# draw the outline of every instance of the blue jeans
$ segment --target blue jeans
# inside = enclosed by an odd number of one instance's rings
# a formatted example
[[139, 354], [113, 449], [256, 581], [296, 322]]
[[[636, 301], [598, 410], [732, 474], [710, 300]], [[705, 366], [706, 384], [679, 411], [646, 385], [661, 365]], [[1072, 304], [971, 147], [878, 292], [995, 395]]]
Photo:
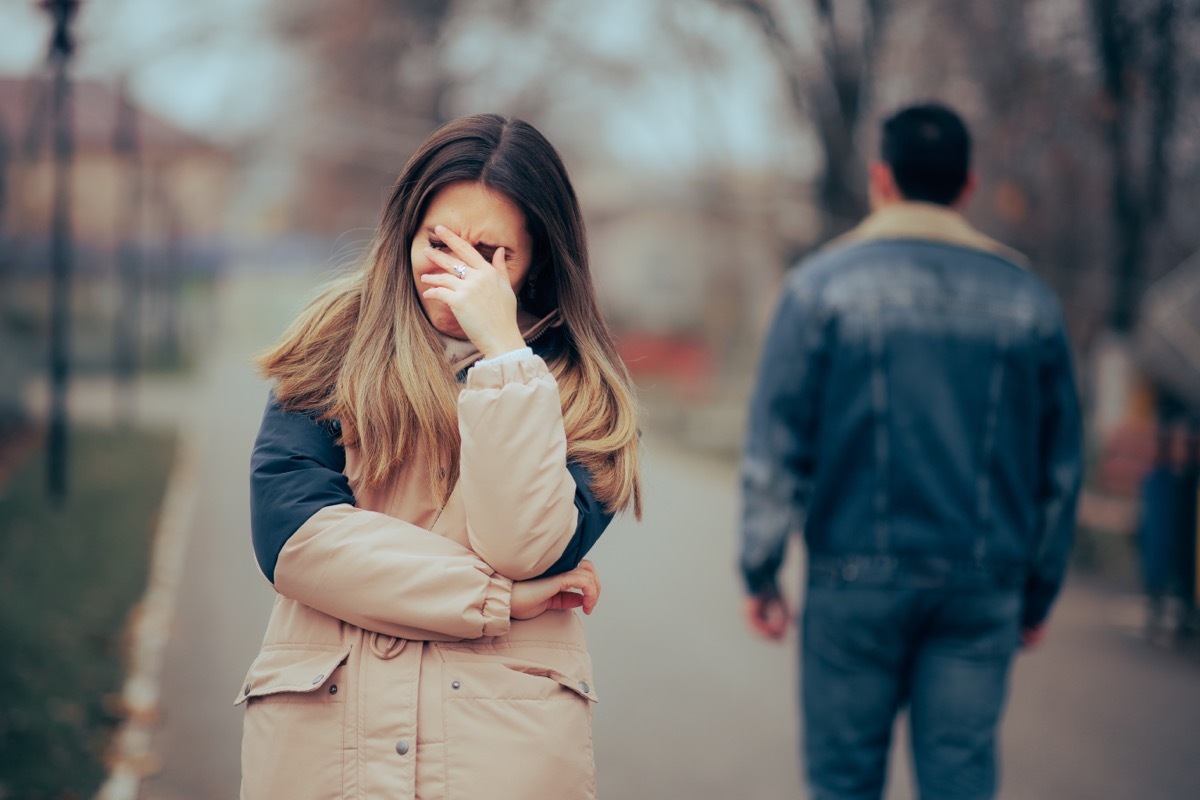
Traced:
[[994, 796], [997, 784], [996, 735], [1005, 699], [1010, 664], [1019, 644], [1021, 595], [1017, 589], [850, 588], [809, 585], [803, 616], [802, 689], [805, 752], [813, 800], [878, 800], [882, 795], [895, 716], [905, 705], [909, 706], [913, 763], [920, 800], [986, 800]]

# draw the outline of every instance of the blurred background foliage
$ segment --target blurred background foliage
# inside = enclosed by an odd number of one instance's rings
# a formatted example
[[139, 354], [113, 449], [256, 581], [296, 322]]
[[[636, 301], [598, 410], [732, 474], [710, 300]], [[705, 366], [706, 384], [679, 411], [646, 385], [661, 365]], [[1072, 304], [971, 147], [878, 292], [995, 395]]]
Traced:
[[[969, 214], [985, 230], [1025, 251], [1062, 297], [1081, 353], [1106, 331], [1130, 332], [1143, 290], [1200, 246], [1192, 219], [1200, 158], [1196, 129], [1200, 3], [1180, 0], [908, 0], [812, 0], [620, 0], [600, 5], [558, 0], [363, 0], [341, 5], [318, 0], [221, 2], [180, 10], [141, 0], [90, 0], [80, 10], [79, 72], [78, 102], [97, 92], [91, 145], [117, 161], [104, 205], [107, 220], [89, 227], [85, 208], [76, 213], [81, 269], [110, 273], [111, 317], [159, 315], [124, 338], [159, 338], [170, 356], [179, 338], [170, 300], [190, 279], [231, 263], [261, 266], [351, 260], [369, 237], [388, 186], [413, 148], [434, 126], [463, 113], [492, 109], [531, 120], [564, 150], [591, 219], [599, 279], [615, 323], [628, 331], [700, 340], [713, 372], [745, 365], [781, 270], [865, 213], [865, 167], [882, 113], [909, 101], [937, 98], [961, 108], [976, 135], [981, 191]], [[39, 135], [37, 81], [8, 88], [0, 134], [0, 275], [8, 299], [22, 297], [16, 276], [37, 271], [39, 222], [28, 188]], [[8, 57], [14, 66], [36, 66], [42, 22], [30, 4], [4, 0], [33, 45]], [[12, 327], [37, 329], [37, 322], [9, 308]], [[111, 361], [132, 361], [115, 335]], [[163, 310], [149, 295], [157, 275]], [[75, 205], [104, 194], [90, 187]], [[137, 104], [133, 114], [116, 111], [122, 101]], [[151, 121], [166, 121], [156, 142]]]
[[[183, 4], [146, 0], [85, 0], [78, 8], [70, 97], [70, 355], [73, 421], [90, 427], [73, 456], [77, 475], [129, 471], [97, 454], [106, 430], [154, 427], [154, 408], [135, 402], [135, 387], [149, 381], [190, 381], [222, 324], [222, 299], [243, 277], [275, 272], [307, 281], [362, 256], [391, 183], [411, 152], [437, 125], [460, 115], [488, 110], [528, 119], [561, 148], [588, 217], [596, 281], [657, 433], [727, 458], [736, 452], [761, 335], [785, 270], [866, 214], [865, 163], [876, 152], [877, 120], [900, 104], [933, 99], [958, 107], [973, 130], [980, 185], [967, 215], [979, 228], [1026, 253], [1064, 302], [1091, 420], [1092, 469], [1083, 526], [1116, 540], [1085, 538], [1083, 553], [1111, 552], [1129, 568], [1140, 481], [1155, 457], [1154, 427], [1200, 415], [1200, 348], [1180, 349], [1179, 342], [1200, 340], [1200, 124], [1200, 0], [610, 0], [602, 4], [573, 0], [220, 0]], [[44, 59], [51, 25], [34, 0], [0, 0], [0, 513], [38, 521], [51, 511], [26, 508], [48, 405], [46, 365], [54, 325], [48, 298], [54, 204], [53, 85]], [[151, 438], [145, 451], [114, 449], [139, 465], [168, 463], [171, 438]], [[156, 481], [137, 481], [119, 490], [133, 508], [153, 507], [163, 488]], [[114, 535], [151, 524], [95, 514], [98, 536]], [[91, 635], [115, 660], [121, 623]], [[5, 522], [0, 553], [32, 538]], [[71, 719], [105, 717], [99, 706]]]
[[[904, 103], [937, 98], [962, 110], [974, 133], [980, 185], [967, 216], [985, 231], [1024, 252], [1063, 300], [1079, 362], [1102, 489], [1124, 503], [1095, 514], [1122, 531], [1134, 525], [1136, 483], [1152, 458], [1156, 412], [1194, 416], [1200, 405], [1200, 360], [1178, 346], [1200, 335], [1200, 260], [1185, 263], [1200, 247], [1194, 211], [1200, 200], [1200, 0], [805, 0], [613, 0], [602, 5], [564, 0], [288, 0], [221, 0], [182, 7], [145, 0], [87, 0], [79, 5], [72, 73], [72, 376], [110, 379], [114, 387], [106, 417], [131, 421], [136, 376], [185, 369], [210, 345], [223, 275], [342, 268], [363, 254], [391, 183], [416, 145], [436, 126], [461, 114], [496, 111], [533, 121], [563, 151], [587, 213], [600, 294], [657, 426], [691, 445], [734, 454], [759, 341], [784, 270], [866, 214], [865, 164], [875, 151], [878, 119]], [[5, 46], [0, 52], [0, 180], [0, 431], [18, 432], [44, 415], [47, 344], [55, 328], [46, 303], [53, 208], [52, 84], [43, 65], [50, 26], [33, 1], [0, 0]], [[1174, 270], [1171, 295], [1196, 298], [1160, 314], [1138, 353], [1139, 306], [1149, 287]]]
[[[1193, 223], [1200, 193], [1200, 0], [807, 0], [615, 0], [601, 5], [562, 0], [355, 0], [222, 0], [180, 7], [147, 0], [88, 0], [78, 5], [71, 107], [72, 377], [110, 378], [114, 389], [107, 417], [132, 421], [131, 389], [138, 375], [187, 369], [210, 343], [223, 276], [344, 267], [363, 254], [388, 188], [414, 147], [437, 125], [462, 114], [494, 110], [533, 121], [562, 149], [586, 208], [600, 293], [657, 424], [688, 444], [735, 453], [759, 340], [784, 270], [866, 214], [865, 173], [881, 115], [905, 103], [936, 98], [962, 110], [974, 132], [980, 187], [967, 215], [983, 230], [1023, 251], [1063, 299], [1089, 408], [1102, 488], [1130, 500], [1153, 451], [1151, 431], [1157, 411], [1193, 417], [1200, 406], [1200, 361], [1178, 345], [1195, 337], [1200, 310], [1200, 229]], [[48, 342], [56, 328], [46, 304], [54, 200], [53, 87], [43, 63], [49, 24], [34, 2], [1, 0], [0, 134], [0, 433], [21, 431], [42, 414]], [[1159, 314], [1140, 354], [1136, 346], [1141, 300], [1152, 285], [1174, 270], [1171, 295], [1198, 298]], [[1135, 508], [1126, 501], [1115, 528], [1130, 528]]]

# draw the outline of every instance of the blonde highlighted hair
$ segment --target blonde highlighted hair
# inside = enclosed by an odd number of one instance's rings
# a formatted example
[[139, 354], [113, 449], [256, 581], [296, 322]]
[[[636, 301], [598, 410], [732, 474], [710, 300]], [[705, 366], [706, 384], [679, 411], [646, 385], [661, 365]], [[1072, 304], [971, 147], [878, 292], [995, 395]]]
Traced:
[[641, 518], [637, 412], [631, 381], [599, 308], [588, 263], [585, 231], [578, 202], [561, 159], [547, 140], [527, 122], [489, 114], [460, 118], [435, 131], [411, 158], [394, 185], [371, 250], [361, 268], [329, 285], [298, 317], [278, 342], [257, 360], [262, 373], [275, 382], [275, 396], [285, 409], [340, 421], [343, 444], [359, 448], [365, 484], [378, 485], [423, 442], [444, 470], [430, 469], [430, 488], [438, 504], [444, 503], [458, 478], [457, 384], [439, 336], [424, 312], [411, 277], [410, 247], [432, 197], [447, 184], [471, 180], [507, 197], [522, 209], [534, 246], [532, 267], [521, 300], [526, 311], [541, 317], [556, 311], [562, 324], [550, 332], [544, 357], [559, 386], [570, 459], [588, 469], [592, 492], [610, 512], [631, 508]]

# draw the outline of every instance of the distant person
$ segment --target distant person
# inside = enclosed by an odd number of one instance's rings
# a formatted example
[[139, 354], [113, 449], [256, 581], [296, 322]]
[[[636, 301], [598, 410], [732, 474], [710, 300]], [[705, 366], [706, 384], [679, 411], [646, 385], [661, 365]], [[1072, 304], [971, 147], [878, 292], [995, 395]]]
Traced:
[[628, 377], [597, 304], [578, 200], [557, 152], [535, 128], [522, 121], [481, 114], [452, 121], [432, 134], [410, 159], [391, 192], [372, 248], [362, 267], [318, 296], [259, 363], [274, 385], [253, 452], [251, 482], [253, 542], [258, 564], [278, 593], [262, 647], [236, 700], [245, 704], [242, 798], [594, 798], [591, 712], [597, 693], [577, 607], [590, 614], [601, 592], [596, 571], [583, 557], [618, 511], [631, 507], [640, 515], [636, 406]]
[[748, 625], [770, 639], [784, 637], [790, 612], [776, 585], [789, 532], [802, 529], [807, 549], [807, 598], [804, 605], [801, 663], [804, 749], [814, 800], [881, 798], [895, 715], [908, 706], [916, 781], [922, 800], [993, 798], [997, 787], [996, 737], [1012, 658], [1020, 646], [1038, 643], [1067, 566], [1081, 471], [1081, 432], [1070, 351], [1059, 304], [1018, 255], [974, 230], [958, 213], [973, 189], [968, 131], [955, 113], [942, 105], [905, 107], [882, 124], [882, 157], [869, 166], [871, 214], [860, 226], [789, 273], [765, 347], [753, 399], [744, 454], [741, 559]]

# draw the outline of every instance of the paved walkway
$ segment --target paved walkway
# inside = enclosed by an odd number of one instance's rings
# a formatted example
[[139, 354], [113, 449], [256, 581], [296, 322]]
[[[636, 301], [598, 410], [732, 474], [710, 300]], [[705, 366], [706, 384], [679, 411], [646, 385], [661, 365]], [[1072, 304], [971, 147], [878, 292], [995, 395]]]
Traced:
[[[803, 797], [795, 761], [795, 640], [779, 647], [753, 640], [742, 628], [733, 558], [736, 483], [730, 466], [693, 457], [655, 435], [651, 418], [646, 437], [646, 519], [640, 526], [624, 518], [613, 525], [593, 553], [606, 589], [596, 614], [587, 620], [601, 702], [596, 708], [595, 735], [601, 797], [613, 800], [713, 800]], [[231, 284], [220, 320], [220, 339], [197, 400], [206, 434], [197, 508], [165, 679], [163, 720], [156, 742], [163, 768], [144, 785], [144, 800], [203, 800], [237, 797], [241, 714], [230, 703], [261, 638], [273, 594], [254, 566], [249, 546], [246, 465], [266, 389], [247, 366], [250, 355], [277, 334], [310, 286], [300, 279], [252, 278]], [[1200, 763], [1195, 750], [1200, 730], [1200, 669], [1195, 662], [1146, 645], [1136, 637], [1137, 602], [1076, 582], [1066, 591], [1044, 648], [1019, 660], [1004, 735], [1006, 800], [1192, 800], [1200, 795]], [[888, 800], [909, 799], [906, 765], [900, 758]]]
[[217, 322], [216, 340], [194, 401], [200, 450], [197, 511], [191, 530], [183, 580], [179, 588], [177, 620], [166, 663], [163, 685], [163, 720], [154, 745], [161, 759], [161, 771], [144, 783], [142, 800], [205, 800], [238, 797], [240, 775], [241, 710], [231, 704], [261, 641], [274, 594], [253, 561], [249, 532], [248, 466], [250, 453], [268, 386], [254, 374], [252, 356], [276, 338], [316, 284], [312, 277], [258, 276], [236, 280], [224, 287]]
[[[607, 592], [588, 626], [602, 701], [597, 707], [596, 734], [601, 790], [609, 798], [761, 798], [804, 797], [795, 763], [796, 637], [778, 647], [745, 634], [738, 614], [740, 601], [732, 564], [735, 474], [730, 466], [699, 461], [650, 436], [647, 441], [647, 515], [641, 527], [618, 521], [594, 551]], [[1065, 590], [1043, 647], [1018, 659], [1003, 736], [1004, 783], [1001, 798], [1008, 800], [1194, 800], [1200, 796], [1200, 760], [1195, 757], [1200, 728], [1200, 665], [1193, 659], [1147, 645], [1138, 637], [1142, 610], [1139, 599], [1115, 594], [1077, 579]], [[888, 800], [912, 798], [907, 757], [894, 757]], [[795, 597], [799, 558], [792, 554], [790, 595]]]

